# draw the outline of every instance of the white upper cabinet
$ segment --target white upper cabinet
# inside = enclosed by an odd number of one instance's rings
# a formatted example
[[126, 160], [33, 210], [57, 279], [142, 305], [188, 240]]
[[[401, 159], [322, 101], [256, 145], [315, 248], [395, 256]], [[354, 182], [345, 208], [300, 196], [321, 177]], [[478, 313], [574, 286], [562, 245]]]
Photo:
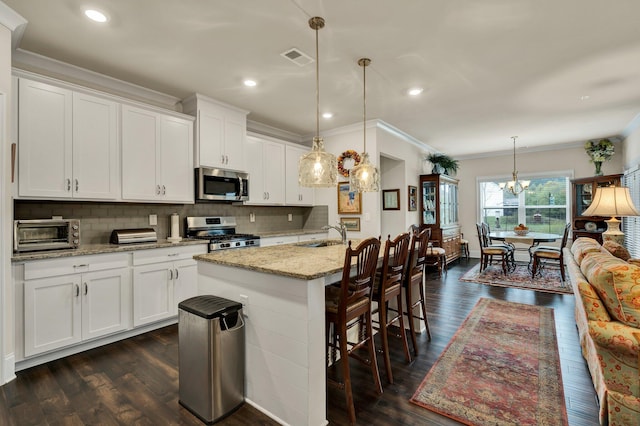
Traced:
[[119, 185], [117, 103], [110, 100], [31, 80], [20, 78], [18, 86], [18, 193], [19, 197], [94, 199], [114, 200], [120, 197]]
[[247, 139], [246, 145], [247, 149], [247, 166], [250, 178], [249, 189], [249, 201], [244, 203], [246, 204], [282, 205], [285, 201], [285, 183], [284, 179], [285, 175], [284, 169], [285, 163], [285, 146], [281, 143], [249, 136]]
[[196, 93], [183, 101], [183, 112], [196, 116], [195, 147], [194, 151], [195, 161], [195, 167], [219, 168], [240, 171], [246, 171], [245, 156], [246, 118], [248, 112], [219, 102]]
[[126, 200], [169, 202], [194, 203], [193, 150], [193, 124], [191, 120], [129, 105], [122, 105], [122, 198]]
[[300, 186], [298, 182], [298, 166], [300, 157], [308, 152], [308, 148], [297, 147], [289, 145], [287, 145], [285, 155], [285, 175], [286, 197], [286, 205], [313, 206], [314, 202], [314, 189]]

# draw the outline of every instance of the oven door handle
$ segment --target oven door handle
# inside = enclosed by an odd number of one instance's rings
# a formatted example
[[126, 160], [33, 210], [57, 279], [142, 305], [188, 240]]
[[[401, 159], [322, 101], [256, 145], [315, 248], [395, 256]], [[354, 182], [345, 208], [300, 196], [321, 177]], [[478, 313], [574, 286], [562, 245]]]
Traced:
[[237, 200], [241, 200], [244, 192], [243, 183], [243, 179], [239, 175], [238, 179], [239, 183], [239, 192], [236, 197]]

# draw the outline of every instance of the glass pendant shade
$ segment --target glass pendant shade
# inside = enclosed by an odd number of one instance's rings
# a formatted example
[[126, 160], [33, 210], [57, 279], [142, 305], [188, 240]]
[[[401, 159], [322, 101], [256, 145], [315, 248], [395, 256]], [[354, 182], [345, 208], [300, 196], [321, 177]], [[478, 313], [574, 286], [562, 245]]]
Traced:
[[333, 187], [337, 185], [338, 181], [338, 173], [337, 160], [335, 156], [324, 151], [323, 139], [318, 137], [314, 137], [312, 150], [308, 153], [302, 156], [299, 161], [299, 185], [305, 187]]
[[372, 61], [368, 58], [360, 58], [357, 63], [363, 68], [363, 138], [364, 150], [361, 155], [361, 162], [350, 170], [349, 175], [349, 179], [350, 191], [357, 192], [378, 192], [380, 189], [380, 176], [377, 168], [369, 162], [369, 156], [366, 150], [366, 68]]
[[325, 23], [324, 19], [320, 17], [312, 17], [309, 21], [309, 26], [315, 31], [316, 53], [316, 135], [313, 139], [313, 143], [311, 151], [301, 157], [299, 161], [298, 178], [299, 185], [303, 187], [328, 187], [337, 186], [338, 180], [338, 175], [337, 160], [336, 156], [325, 151], [323, 140], [319, 135], [319, 60], [318, 37], [318, 30], [324, 27]]
[[376, 192], [380, 190], [379, 184], [380, 180], [378, 169], [369, 162], [369, 153], [363, 152], [361, 156], [362, 160], [358, 165], [353, 167], [350, 171], [350, 178], [349, 182], [351, 191], [360, 192]]
[[530, 184], [530, 180], [518, 180], [516, 165], [516, 156], [515, 143], [517, 136], [513, 136], [513, 165], [512, 180], [505, 183], [500, 183], [499, 185], [500, 189], [506, 191], [511, 192], [514, 196], [519, 194], [528, 188]]

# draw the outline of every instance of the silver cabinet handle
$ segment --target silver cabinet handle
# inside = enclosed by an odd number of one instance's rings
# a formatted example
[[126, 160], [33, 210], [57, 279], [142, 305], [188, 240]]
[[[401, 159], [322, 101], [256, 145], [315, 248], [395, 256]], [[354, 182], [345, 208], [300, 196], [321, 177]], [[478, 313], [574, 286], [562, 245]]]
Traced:
[[166, 256], [170, 257], [174, 257], [179, 255], [179, 253], [171, 253]]
[[86, 282], [84, 284], [84, 295], [86, 296], [88, 293], [88, 286]]
[[75, 288], [76, 292], [75, 297], [78, 297], [79, 296], [80, 290], [79, 286], [76, 283]]
[[228, 161], [228, 157], [229, 156], [225, 155], [225, 164], [228, 164], [229, 160]]
[[79, 183], [78, 179], [75, 179], [75, 191], [78, 192], [79, 188]]
[[68, 191], [72, 190], [71, 189], [71, 179], [67, 178], [66, 181], [67, 192]]
[[160, 195], [161, 193], [160, 185], [157, 185], [156, 192], [157, 195]]
[[266, 192], [263, 192], [263, 200], [266, 200]]
[[179, 272], [177, 268], [175, 270], [175, 279], [178, 280], [179, 276]]
[[73, 265], [73, 268], [80, 268], [87, 267], [90, 265], [88, 264], [80, 264], [78, 265]]
[[223, 155], [221, 155], [221, 163], [224, 164], [225, 162], [225, 156]]
[[169, 275], [170, 275], [169, 279], [172, 280], [173, 280], [173, 270], [171, 269], [169, 269]]
[[166, 193], [166, 189], [165, 185], [162, 185], [162, 195], [165, 195]]

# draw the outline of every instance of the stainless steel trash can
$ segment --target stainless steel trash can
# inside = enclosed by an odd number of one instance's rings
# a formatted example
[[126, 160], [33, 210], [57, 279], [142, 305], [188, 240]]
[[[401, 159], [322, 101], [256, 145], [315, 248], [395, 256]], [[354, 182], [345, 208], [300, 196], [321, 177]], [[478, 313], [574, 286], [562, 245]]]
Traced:
[[206, 295], [190, 298], [179, 303], [179, 403], [209, 425], [219, 420], [241, 406], [244, 400], [245, 353], [244, 322], [242, 315], [242, 304], [216, 296]]

